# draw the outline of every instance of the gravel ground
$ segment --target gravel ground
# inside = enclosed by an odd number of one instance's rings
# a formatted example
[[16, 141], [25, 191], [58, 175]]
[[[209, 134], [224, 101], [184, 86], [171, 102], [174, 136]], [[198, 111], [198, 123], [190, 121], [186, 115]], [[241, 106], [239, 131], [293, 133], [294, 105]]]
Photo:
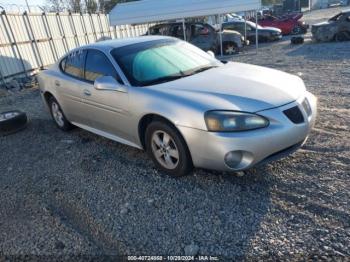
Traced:
[[[105, 255], [169, 255], [200, 254], [218, 256], [224, 260], [240, 259], [275, 258], [294, 260], [306, 256], [312, 257], [350, 259], [350, 168], [350, 140], [349, 136], [350, 120], [350, 43], [335, 43], [313, 44], [309, 41], [299, 46], [291, 46], [288, 41], [262, 45], [258, 55], [248, 54], [233, 58], [238, 61], [276, 68], [300, 76], [304, 79], [308, 89], [319, 97], [319, 115], [317, 123], [306, 145], [292, 156], [269, 165], [252, 170], [244, 177], [196, 169], [193, 175], [179, 179], [173, 179], [157, 172], [144, 152], [108, 140], [79, 129], [64, 134], [54, 126], [40, 99], [38, 90], [26, 90], [19, 93], [0, 97], [0, 111], [17, 108], [26, 111], [32, 120], [26, 130], [10, 136], [0, 137], [0, 256], [27, 255], [76, 257], [80, 255], [94, 256]], [[318, 11], [305, 16], [306, 20], [319, 19], [338, 9]]]

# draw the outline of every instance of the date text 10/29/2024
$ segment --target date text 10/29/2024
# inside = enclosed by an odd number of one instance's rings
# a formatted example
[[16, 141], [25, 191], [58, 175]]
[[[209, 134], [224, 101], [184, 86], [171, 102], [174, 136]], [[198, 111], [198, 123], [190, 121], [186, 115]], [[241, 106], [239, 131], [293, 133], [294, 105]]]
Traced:
[[127, 259], [129, 261], [219, 261], [219, 258], [214, 256], [207, 256], [204, 255], [200, 256], [128, 256]]

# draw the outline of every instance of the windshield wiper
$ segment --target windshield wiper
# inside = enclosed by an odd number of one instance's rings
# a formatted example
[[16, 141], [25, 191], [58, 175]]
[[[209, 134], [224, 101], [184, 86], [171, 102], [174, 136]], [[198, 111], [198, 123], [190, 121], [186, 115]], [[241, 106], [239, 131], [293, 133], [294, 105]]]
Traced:
[[172, 75], [158, 78], [153, 80], [147, 81], [143, 83], [143, 86], [147, 86], [151, 85], [164, 83], [167, 82], [176, 80], [182, 78], [186, 77], [188, 75], [180, 74], [175, 74], [177, 75]]
[[204, 66], [206, 67], [202, 67], [198, 69], [192, 71], [188, 74], [186, 75], [188, 76], [196, 74], [202, 72], [206, 71], [210, 69], [218, 67], [219, 66]]
[[205, 66], [192, 71], [189, 73], [184, 74], [186, 73], [181, 72], [178, 74], [162, 77], [152, 80], [143, 82], [142, 85], [143, 86], [147, 86], [152, 85], [159, 84], [172, 81], [186, 77], [191, 76], [204, 71], [214, 68], [219, 67], [217, 66]]

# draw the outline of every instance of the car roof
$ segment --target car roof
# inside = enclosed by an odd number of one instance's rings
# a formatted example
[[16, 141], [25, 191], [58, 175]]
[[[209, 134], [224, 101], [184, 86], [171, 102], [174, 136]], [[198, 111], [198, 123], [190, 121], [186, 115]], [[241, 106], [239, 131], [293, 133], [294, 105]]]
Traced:
[[112, 49], [126, 46], [134, 44], [152, 41], [159, 40], [170, 39], [174, 39], [173, 37], [161, 36], [142, 36], [138, 37], [126, 38], [121, 39], [117, 39], [107, 40], [90, 44], [79, 47], [74, 50], [78, 50], [82, 48], [91, 48], [98, 49], [104, 51], [108, 51]]
[[[151, 27], [152, 28], [164, 26], [175, 25], [182, 25], [182, 22], [179, 22], [176, 21], [172, 22], [167, 22], [158, 24]], [[210, 24], [203, 22], [185, 22], [186, 25], [193, 24], [197, 24], [210, 25]]]

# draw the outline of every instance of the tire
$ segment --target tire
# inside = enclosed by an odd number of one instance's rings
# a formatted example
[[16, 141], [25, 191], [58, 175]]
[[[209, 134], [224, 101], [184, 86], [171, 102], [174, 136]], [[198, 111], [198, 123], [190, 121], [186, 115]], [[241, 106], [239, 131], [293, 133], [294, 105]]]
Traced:
[[291, 44], [297, 45], [298, 44], [303, 44], [304, 42], [304, 38], [302, 37], [294, 36], [296, 37], [292, 37], [291, 40]]
[[63, 112], [60, 105], [54, 97], [50, 97], [48, 102], [50, 110], [51, 116], [55, 123], [58, 128], [64, 131], [68, 131], [72, 129], [73, 128], [72, 124], [68, 121]]
[[227, 42], [223, 43], [223, 54], [227, 56], [228, 55], [234, 55], [239, 53], [239, 50], [236, 43], [232, 42]]
[[164, 173], [173, 177], [179, 177], [187, 175], [192, 171], [193, 167], [192, 160], [189, 151], [185, 142], [181, 135], [175, 128], [168, 124], [162, 121], [154, 121], [148, 125], [145, 136], [146, 146], [146, 150], [148, 154], [153, 161], [155, 165], [158, 169]]
[[12, 110], [14, 111], [9, 111], [1, 113], [0, 114], [0, 136], [2, 136], [14, 133], [19, 131], [23, 129], [27, 126], [28, 122], [28, 120], [27, 115], [23, 112], [16, 110]]
[[335, 38], [336, 42], [342, 42], [350, 40], [350, 33], [348, 33], [344, 31], [342, 32], [340, 32], [336, 34]]

